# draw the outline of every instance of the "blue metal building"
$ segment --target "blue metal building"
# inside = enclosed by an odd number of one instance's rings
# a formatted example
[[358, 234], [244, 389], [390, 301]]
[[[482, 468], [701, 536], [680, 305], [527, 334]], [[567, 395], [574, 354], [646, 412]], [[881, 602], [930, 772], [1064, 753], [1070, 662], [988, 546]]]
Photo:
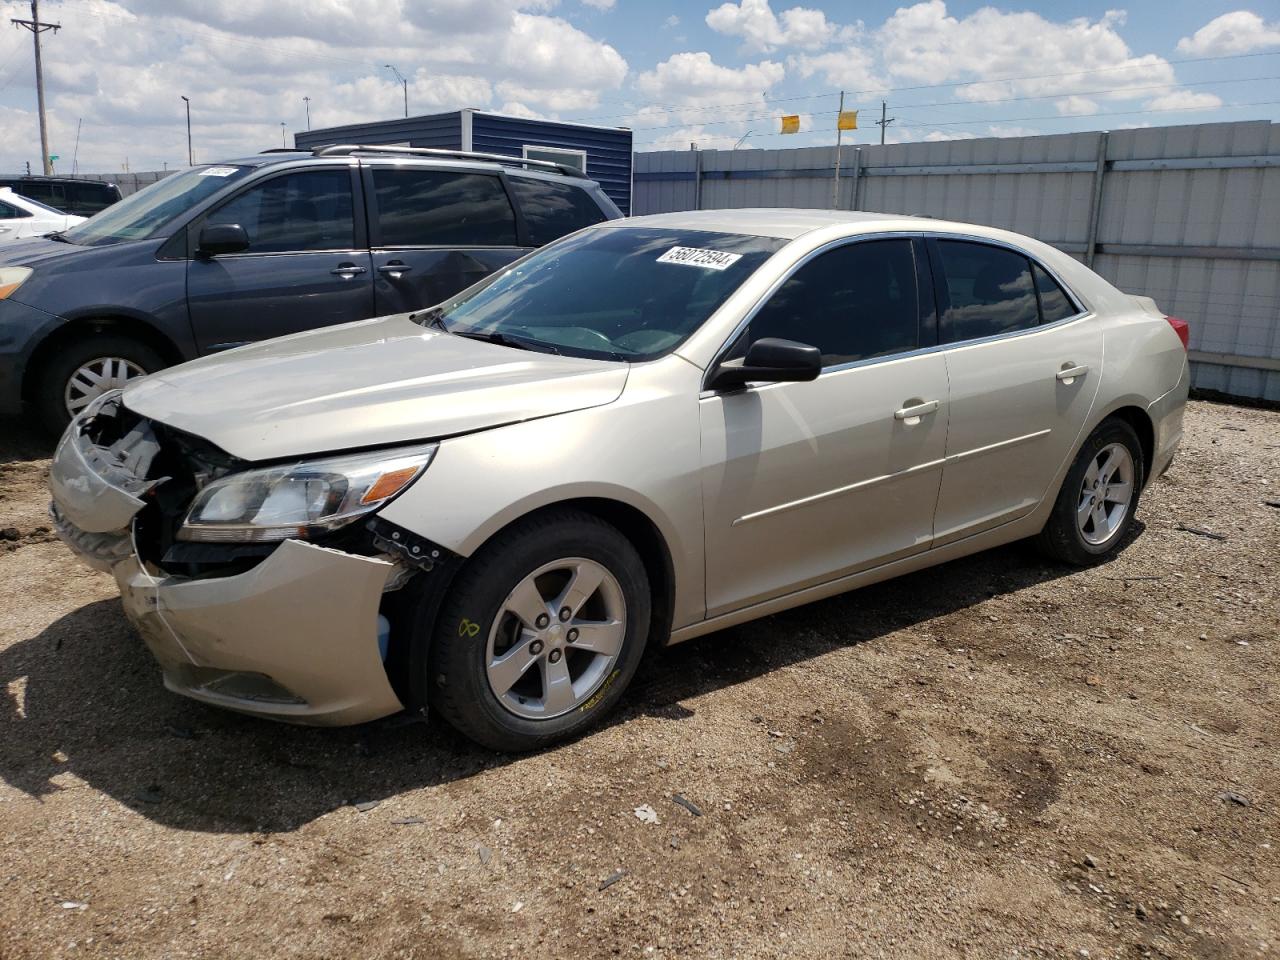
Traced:
[[625, 215], [631, 213], [633, 133], [630, 129], [521, 118], [467, 108], [452, 112], [310, 130], [295, 134], [295, 145], [303, 149], [330, 144], [388, 144], [483, 152], [563, 163], [582, 168], [588, 177], [597, 181]]

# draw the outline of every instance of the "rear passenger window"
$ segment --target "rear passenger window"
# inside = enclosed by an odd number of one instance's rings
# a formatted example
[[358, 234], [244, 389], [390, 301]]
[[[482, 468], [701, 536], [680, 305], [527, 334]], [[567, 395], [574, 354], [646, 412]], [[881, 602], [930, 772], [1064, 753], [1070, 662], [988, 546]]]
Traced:
[[301, 171], [280, 176], [253, 185], [211, 214], [206, 222], [210, 224], [238, 224], [244, 228], [250, 241], [249, 253], [269, 253], [351, 249], [354, 244], [353, 208], [350, 173], [346, 168]]
[[799, 268], [758, 311], [731, 355], [741, 357], [752, 342], [767, 337], [784, 338], [817, 347], [822, 353], [824, 367], [912, 350], [919, 346], [919, 314], [914, 261], [910, 239], [854, 242], [827, 252]]
[[2, 201], [0, 201], [0, 219], [11, 219], [26, 218], [34, 215], [29, 212]]
[[608, 218], [585, 189], [565, 183], [513, 176], [508, 181], [525, 220], [530, 244], [540, 246], [581, 228], [603, 221]]
[[1029, 261], [1024, 256], [1008, 249], [961, 241], [937, 240], [943, 274], [941, 285], [941, 338], [944, 343], [982, 338], [1035, 327], [1040, 319]]
[[517, 242], [514, 213], [501, 181], [495, 176], [409, 168], [375, 167], [372, 172], [377, 202], [381, 246], [514, 246]]
[[1032, 264], [1036, 287], [1040, 300], [1042, 323], [1052, 323], [1075, 315], [1078, 311], [1064, 291], [1048, 273], [1037, 264]]

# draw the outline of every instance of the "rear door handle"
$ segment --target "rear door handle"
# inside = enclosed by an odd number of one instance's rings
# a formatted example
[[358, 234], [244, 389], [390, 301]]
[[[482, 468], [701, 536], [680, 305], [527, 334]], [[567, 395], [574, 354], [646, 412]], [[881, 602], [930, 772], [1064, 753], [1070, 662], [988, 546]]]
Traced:
[[1078, 377], [1082, 377], [1087, 373], [1089, 369], [1088, 365], [1066, 365], [1056, 373], [1056, 379], [1066, 384], [1070, 384]]
[[356, 276], [367, 272], [367, 268], [351, 263], [338, 264], [338, 267], [330, 271], [332, 275], [342, 276], [346, 279], [350, 279]]
[[388, 274], [393, 278], [397, 278], [412, 269], [401, 261], [395, 260], [377, 268], [378, 272], [384, 274]]
[[894, 412], [894, 418], [909, 425], [913, 425], [919, 422], [921, 417], [936, 412], [940, 405], [938, 400], [916, 403], [899, 409]]

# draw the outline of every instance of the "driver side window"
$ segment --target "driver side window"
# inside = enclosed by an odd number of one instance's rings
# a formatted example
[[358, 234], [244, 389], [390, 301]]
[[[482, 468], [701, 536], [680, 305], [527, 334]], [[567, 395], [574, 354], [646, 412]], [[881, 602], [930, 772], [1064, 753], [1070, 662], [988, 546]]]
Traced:
[[783, 338], [819, 348], [824, 367], [914, 350], [920, 345], [918, 296], [912, 243], [908, 238], [853, 242], [825, 253], [797, 269], [756, 313], [730, 353], [730, 358], [743, 357], [751, 343], [766, 337]]
[[238, 224], [244, 228], [250, 241], [248, 253], [269, 253], [351, 249], [354, 244], [353, 204], [350, 174], [346, 168], [301, 171], [274, 177], [249, 187], [209, 215], [206, 224]]

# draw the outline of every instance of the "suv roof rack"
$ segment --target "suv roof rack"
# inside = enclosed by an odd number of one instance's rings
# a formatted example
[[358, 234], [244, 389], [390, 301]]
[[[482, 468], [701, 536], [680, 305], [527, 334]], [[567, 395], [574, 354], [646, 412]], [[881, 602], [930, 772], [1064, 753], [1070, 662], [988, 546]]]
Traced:
[[310, 148], [299, 148], [295, 150], [276, 148], [262, 152], [309, 152], [316, 156], [349, 156], [362, 153], [419, 156], [452, 159], [477, 160], [552, 172], [574, 177], [584, 177], [583, 172], [567, 164], [481, 152], [383, 145], [332, 144]]

